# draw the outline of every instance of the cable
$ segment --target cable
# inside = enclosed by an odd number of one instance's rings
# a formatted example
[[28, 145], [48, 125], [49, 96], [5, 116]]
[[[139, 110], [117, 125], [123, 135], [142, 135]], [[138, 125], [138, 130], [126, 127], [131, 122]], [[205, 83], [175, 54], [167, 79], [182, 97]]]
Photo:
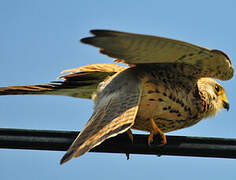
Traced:
[[[148, 135], [135, 134], [133, 135], [134, 139], [133, 144], [126, 133], [125, 133], [109, 139], [90, 151], [95, 152], [120, 153], [157, 155], [159, 156], [164, 155], [187, 156], [207, 157], [228, 158], [236, 158], [236, 139], [215, 138], [201, 137], [171, 136], [167, 136], [167, 144], [162, 147], [155, 145], [151, 147], [148, 146], [147, 141]], [[15, 149], [23, 149], [42, 150], [65, 151], [70, 145], [79, 133], [80, 132], [70, 131], [39, 130], [20, 129], [16, 129], [0, 128], [0, 148]]]

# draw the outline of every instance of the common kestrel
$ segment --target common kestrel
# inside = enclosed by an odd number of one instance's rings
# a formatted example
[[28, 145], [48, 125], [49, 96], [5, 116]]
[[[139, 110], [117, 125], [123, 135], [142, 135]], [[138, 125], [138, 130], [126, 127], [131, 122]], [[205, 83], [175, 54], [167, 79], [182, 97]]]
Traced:
[[60, 95], [93, 99], [95, 103], [93, 114], [81, 132], [77, 137], [61, 160], [61, 164], [70, 160], [71, 158], [80, 156], [109, 138], [124, 132], [128, 132], [130, 138], [132, 139], [130, 128], [151, 132], [147, 141], [150, 146], [153, 141], [155, 136], [159, 136], [160, 145], [166, 144], [166, 138], [164, 133], [191, 126], [195, 124], [204, 118], [215, 115], [222, 108], [229, 110], [229, 104], [227, 100], [224, 88], [212, 78], [223, 80], [228, 80], [232, 78], [234, 69], [228, 56], [220, 50], [212, 50], [184, 42], [161, 37], [136, 34], [105, 30], [92, 30], [93, 37], [83, 38], [81, 42], [100, 48], [100, 52], [116, 59], [115, 61], [127, 64], [130, 67], [124, 67], [113, 64], [93, 64], [65, 71], [71, 73], [61, 77], [65, 81], [54, 81], [49, 84], [39, 85], [13, 86], [0, 88], [0, 95], [36, 94], [53, 95]]

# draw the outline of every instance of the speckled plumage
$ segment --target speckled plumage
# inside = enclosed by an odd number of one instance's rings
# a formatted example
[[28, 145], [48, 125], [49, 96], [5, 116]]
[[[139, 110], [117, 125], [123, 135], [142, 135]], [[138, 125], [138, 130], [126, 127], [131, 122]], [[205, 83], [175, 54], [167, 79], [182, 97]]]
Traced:
[[229, 105], [226, 97], [224, 88], [212, 78], [216, 78], [222, 80], [228, 80], [232, 78], [234, 69], [228, 56], [224, 53], [218, 50], [211, 50], [184, 42], [160, 37], [120, 32], [116, 31], [96, 30], [91, 30], [95, 36], [82, 39], [83, 43], [89, 44], [100, 48], [100, 52], [109, 56], [116, 58], [115, 62], [121, 62], [129, 65], [129, 67], [123, 67], [112, 64], [93, 64], [65, 71], [71, 73], [61, 77], [65, 81], [55, 81], [50, 84], [41, 85], [15, 86], [0, 88], [0, 95], [36, 94], [55, 95], [62, 95], [83, 98], [89, 98], [94, 100], [95, 104], [93, 113], [86, 125], [61, 160], [61, 164], [70, 160], [71, 158], [80, 156], [107, 139], [127, 131], [132, 140], [131, 128], [150, 132], [147, 144], [151, 144], [155, 135], [161, 135], [161, 140], [160, 142], [163, 146], [166, 142], [164, 132], [168, 132], [194, 125], [202, 119], [216, 114], [220, 109], [224, 108], [229, 109]]
[[[198, 80], [192, 77], [188, 77], [183, 80], [183, 74], [177, 70], [181, 65], [174, 65], [173, 70], [170, 64], [162, 64], [155, 67], [153, 72], [153, 67], [145, 69], [145, 72], [141, 72], [140, 75], [144, 86], [143, 91], [141, 98], [140, 107], [136, 118], [134, 126], [132, 128], [140, 130], [149, 131], [151, 130], [151, 126], [148, 120], [149, 118], [153, 118], [160, 129], [164, 132], [168, 132], [183, 128], [185, 128], [193, 125], [200, 121], [203, 118], [208, 116], [209, 108], [206, 107], [211, 103], [206, 101], [210, 98], [208, 94], [204, 94], [205, 100], [202, 96], [200, 92], [206, 86], [208, 82], [215, 82], [213, 83], [218, 84], [217, 82], [209, 78], [202, 78]], [[162, 73], [165, 69], [168, 74]], [[159, 73], [158, 69], [162, 69]]]

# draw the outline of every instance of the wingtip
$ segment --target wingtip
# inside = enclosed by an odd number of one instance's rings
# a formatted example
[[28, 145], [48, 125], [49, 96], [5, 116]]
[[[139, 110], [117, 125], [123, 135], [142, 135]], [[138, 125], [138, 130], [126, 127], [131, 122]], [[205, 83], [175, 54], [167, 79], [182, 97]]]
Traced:
[[90, 30], [90, 33], [97, 36], [101, 36], [107, 33], [108, 32], [110, 32], [110, 30], [100, 29], [94, 29]]
[[68, 161], [61, 159], [60, 164], [61, 165], [62, 165]]
[[93, 29], [89, 31], [91, 34], [95, 35], [101, 31], [105, 31], [101, 29]]
[[88, 37], [80, 39], [80, 41], [81, 43], [90, 44], [92, 40], [94, 37]]
[[90, 33], [96, 36], [103, 37], [112, 36], [116, 36], [118, 34], [123, 33], [120, 31], [111, 30], [103, 29], [92, 29], [94, 30], [90, 30]]
[[106, 37], [117, 36], [115, 35], [119, 34], [123, 32], [110, 30], [102, 29], [93, 29], [91, 30], [90, 31], [90, 32], [93, 36], [80, 39], [80, 42], [87, 44], [91, 44], [94, 39], [94, 38], [101, 37]]
[[62, 165], [66, 162], [62, 160], [61, 160], [59, 164]]
[[62, 158], [60, 161], [60, 165], [62, 165], [72, 159], [72, 155], [73, 153], [72, 152], [70, 153], [67, 152]]

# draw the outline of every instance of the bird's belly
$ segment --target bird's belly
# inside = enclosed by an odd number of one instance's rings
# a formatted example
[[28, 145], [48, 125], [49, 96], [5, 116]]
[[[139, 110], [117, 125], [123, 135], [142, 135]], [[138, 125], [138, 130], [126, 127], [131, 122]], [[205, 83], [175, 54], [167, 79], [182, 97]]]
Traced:
[[[163, 116], [159, 116], [153, 118], [156, 124], [161, 130], [163, 133], [168, 132], [184, 128], [191, 126], [195, 124], [201, 120], [202, 119], [196, 118], [183, 119], [175, 118], [167, 118]], [[132, 129], [143, 130], [141, 131], [146, 131], [150, 132], [151, 130], [151, 125], [149, 119], [144, 119], [137, 116], [136, 121], [135, 119], [135, 123], [132, 128]]]
[[179, 88], [175, 89], [169, 88], [163, 83], [154, 83], [148, 80], [144, 81], [144, 86], [141, 98], [138, 112], [136, 117], [135, 122], [132, 128], [145, 131], [151, 131], [150, 117], [154, 119], [158, 127], [164, 132], [168, 132], [179, 129], [183, 128], [188, 127], [195, 124], [202, 119], [199, 115], [195, 105], [197, 100], [196, 100], [191, 96], [191, 92], [187, 93], [184, 91], [178, 92]]

